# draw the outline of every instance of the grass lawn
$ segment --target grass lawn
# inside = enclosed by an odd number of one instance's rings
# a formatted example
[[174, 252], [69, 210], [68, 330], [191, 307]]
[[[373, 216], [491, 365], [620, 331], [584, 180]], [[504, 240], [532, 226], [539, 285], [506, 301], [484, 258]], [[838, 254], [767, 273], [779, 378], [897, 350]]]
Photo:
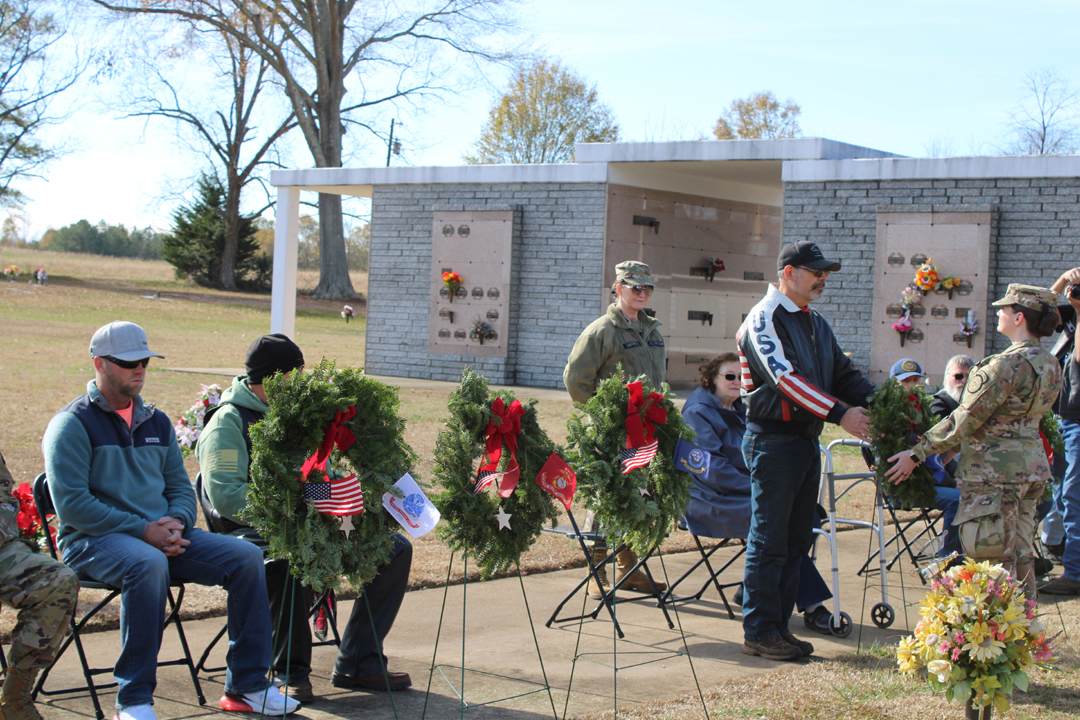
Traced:
[[[168, 371], [166, 367], [239, 368], [252, 339], [269, 331], [269, 296], [203, 290], [175, 280], [167, 264], [4, 248], [0, 250], [0, 267], [15, 264], [26, 272], [42, 265], [51, 273], [49, 287], [28, 286], [25, 273], [19, 283], [0, 282], [0, 372], [5, 381], [0, 386], [0, 447], [17, 482], [29, 482], [43, 469], [40, 444], [45, 427], [56, 411], [85, 391], [86, 382], [94, 376], [87, 348], [93, 332], [103, 324], [120, 319], [136, 322], [147, 331], [151, 348], [167, 357], [150, 364], [143, 396], [174, 419], [190, 406], [203, 383], [229, 383], [228, 377]], [[960, 717], [963, 710], [897, 674], [886, 648], [876, 652], [743, 681], [734, 681], [708, 691], [707, 700], [713, 717], [834, 718], [915, 718]], [[1058, 640], [1061, 673], [1037, 673], [1030, 694], [1019, 695], [1009, 718], [1072, 718], [1080, 714], [1080, 680], [1077, 675], [1076, 637], [1080, 636], [1080, 599], [1057, 603], [1069, 635]], [[363, 365], [366, 318], [360, 303], [352, 303], [358, 316], [347, 325], [339, 315], [342, 303], [316, 301], [299, 299], [295, 335], [309, 365], [326, 356], [342, 366]], [[430, 480], [435, 441], [445, 414], [446, 390], [401, 390], [407, 440], [422, 458], [413, 475]], [[580, 552], [564, 539], [544, 535], [522, 560], [522, 571], [530, 573], [581, 565]], [[448, 552], [433, 534], [414, 542], [413, 587], [435, 586], [445, 581]], [[538, 407], [542, 426], [556, 442], [564, 442], [566, 421], [574, 410], [568, 398], [542, 401]], [[625, 717], [701, 717], [697, 698], [662, 702]], [[839, 516], [869, 520], [873, 506], [872, 486], [865, 483], [840, 501]], [[193, 587], [185, 604], [194, 616], [224, 613], [224, 594], [217, 590]], [[856, 448], [839, 448], [835, 456], [837, 472], [862, 472], [865, 468]], [[675, 533], [664, 548], [667, 552], [690, 549], [687, 533]], [[6, 611], [0, 618], [0, 636], [7, 636], [15, 615]], [[366, 293], [367, 275], [357, 274], [353, 285]], [[198, 468], [193, 457], [186, 463], [193, 478]], [[835, 431], [822, 442], [841, 436]], [[114, 617], [102, 627], [116, 626]]]

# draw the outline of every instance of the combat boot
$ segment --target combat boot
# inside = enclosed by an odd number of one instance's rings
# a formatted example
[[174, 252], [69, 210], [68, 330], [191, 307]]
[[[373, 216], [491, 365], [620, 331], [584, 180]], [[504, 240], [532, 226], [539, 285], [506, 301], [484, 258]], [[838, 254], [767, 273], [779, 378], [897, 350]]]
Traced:
[[34, 683], [38, 670], [27, 671], [14, 669], [9, 667], [5, 673], [2, 689], [0, 693], [0, 720], [43, 720], [36, 708], [31, 696]]
[[[651, 582], [646, 574], [639, 568], [630, 573], [631, 569], [637, 564], [638, 559], [635, 553], [629, 549], [624, 549], [616, 555], [615, 562], [616, 567], [615, 574], [615, 583], [618, 588], [651, 594], [655, 591], [662, 594], [667, 588], [666, 584], [659, 582]], [[625, 580], [622, 579], [629, 573]]]
[[[590, 576], [587, 588], [587, 592], [589, 597], [594, 600], [601, 600], [604, 594], [609, 591], [610, 587], [607, 576], [607, 565], [599, 567], [596, 571], [596, 576], [599, 577], [599, 585], [597, 584], [596, 577]], [[594, 567], [598, 566], [608, 558], [608, 549], [607, 545], [596, 544], [593, 548], [592, 555]]]

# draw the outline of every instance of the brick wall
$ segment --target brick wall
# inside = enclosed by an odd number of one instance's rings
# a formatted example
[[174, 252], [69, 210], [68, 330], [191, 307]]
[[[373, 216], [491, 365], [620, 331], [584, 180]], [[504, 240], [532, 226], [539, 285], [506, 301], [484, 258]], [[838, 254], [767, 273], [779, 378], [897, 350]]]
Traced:
[[[1080, 266], [1080, 178], [989, 179], [793, 182], [784, 184], [784, 242], [811, 239], [818, 243], [827, 257], [838, 257], [844, 264], [844, 270], [830, 279], [830, 287], [822, 301], [814, 306], [829, 319], [844, 350], [853, 352], [858, 366], [867, 367], [870, 361], [869, 328], [872, 321], [872, 284], [878, 208], [907, 212], [961, 212], [997, 209], [996, 226], [991, 229], [990, 281], [989, 294], [991, 301], [1002, 295], [1009, 283], [1017, 282], [1049, 287], [1066, 268]], [[993, 308], [987, 307], [982, 328], [988, 335], [987, 353], [1001, 352], [1008, 344], [1007, 339], [994, 331]]]
[[[531, 183], [527, 184], [379, 185], [373, 187], [366, 366], [372, 374], [457, 381], [466, 364], [485, 375], [492, 383], [562, 388], [562, 372], [573, 340], [587, 324], [598, 316], [597, 298], [602, 292], [606, 185], [602, 183]], [[427, 293], [433, 214], [436, 210], [459, 211], [495, 210], [517, 208], [520, 221], [515, 233], [512, 283], [510, 342], [507, 359], [427, 353], [430, 298]]]

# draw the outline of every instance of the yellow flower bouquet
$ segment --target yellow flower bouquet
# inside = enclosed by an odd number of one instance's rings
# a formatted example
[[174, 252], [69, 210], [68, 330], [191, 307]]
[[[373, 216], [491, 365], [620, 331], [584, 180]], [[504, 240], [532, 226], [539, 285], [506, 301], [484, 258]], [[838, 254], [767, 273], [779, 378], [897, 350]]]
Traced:
[[913, 634], [901, 640], [897, 652], [897, 660], [900, 671], [926, 680], [934, 691], [944, 690], [949, 701], [956, 699], [988, 713], [991, 706], [999, 711], [1008, 710], [1013, 689], [1027, 690], [1028, 682], [1027, 670], [1036, 664], [1047, 664], [1054, 660], [1042, 623], [1038, 620], [1035, 602], [1026, 598], [1019, 584], [1002, 566], [967, 559], [963, 565], [952, 568], [935, 579], [919, 611], [922, 617]]

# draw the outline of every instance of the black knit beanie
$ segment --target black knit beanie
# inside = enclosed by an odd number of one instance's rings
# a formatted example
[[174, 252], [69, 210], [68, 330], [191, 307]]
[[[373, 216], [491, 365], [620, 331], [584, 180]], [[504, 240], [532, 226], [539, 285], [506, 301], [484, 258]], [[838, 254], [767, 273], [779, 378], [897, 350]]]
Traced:
[[245, 361], [248, 383], [254, 385], [262, 384], [265, 378], [277, 372], [288, 373], [304, 365], [304, 359], [301, 349], [289, 338], [283, 334], [278, 333], [259, 337], [249, 347]]

